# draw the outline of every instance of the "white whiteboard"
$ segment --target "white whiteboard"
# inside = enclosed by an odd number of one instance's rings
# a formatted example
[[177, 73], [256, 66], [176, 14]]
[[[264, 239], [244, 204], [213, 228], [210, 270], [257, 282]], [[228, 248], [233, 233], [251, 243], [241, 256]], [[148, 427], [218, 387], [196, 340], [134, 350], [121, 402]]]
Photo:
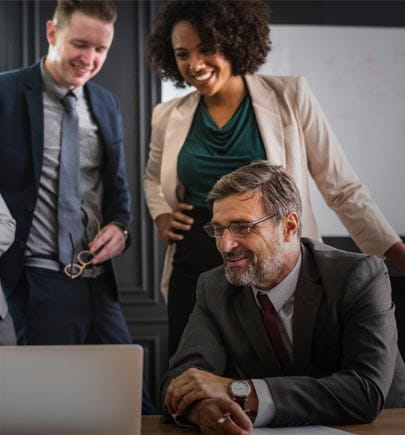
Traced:
[[[259, 72], [276, 75], [304, 75], [318, 99], [358, 176], [368, 187], [373, 197], [394, 229], [401, 234], [405, 233], [405, 29], [393, 28], [272, 25], [271, 30], [273, 48], [268, 60]], [[322, 236], [343, 236], [348, 234], [334, 213], [328, 209], [313, 183], [311, 193], [315, 214]], [[170, 83], [164, 82], [162, 88], [162, 101], [187, 93], [190, 89], [178, 91]]]

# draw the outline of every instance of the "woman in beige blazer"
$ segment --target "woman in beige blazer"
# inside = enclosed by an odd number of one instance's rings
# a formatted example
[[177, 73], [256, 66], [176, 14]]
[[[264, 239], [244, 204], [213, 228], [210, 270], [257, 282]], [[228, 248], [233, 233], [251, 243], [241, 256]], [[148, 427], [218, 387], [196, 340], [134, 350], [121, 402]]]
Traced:
[[[250, 98], [251, 104], [260, 134], [266, 158], [273, 164], [284, 166], [300, 188], [303, 205], [303, 236], [315, 239], [320, 238], [311, 204], [308, 181], [312, 177], [328, 205], [333, 209], [363, 252], [389, 258], [405, 269], [405, 246], [372, 200], [367, 189], [355, 175], [317, 101], [311, 92], [304, 78], [265, 76], [253, 74], [264, 60], [270, 48], [267, 8], [263, 2], [233, 2], [171, 2], [161, 10], [149, 39], [152, 63], [163, 78], [169, 78], [181, 85], [186, 81], [198, 90], [183, 97], [158, 105], [153, 111], [150, 153], [144, 179], [145, 192], [149, 209], [161, 236], [168, 245], [162, 280], [162, 293], [169, 302], [169, 341], [170, 353], [174, 352], [181, 332], [192, 308], [183, 297], [176, 296], [176, 289], [170, 283], [173, 259], [176, 249], [196, 223], [187, 215], [191, 207], [186, 201], [189, 187], [184, 185], [179, 176], [178, 157], [194, 127], [193, 123], [202, 103], [219, 129], [232, 119], [247, 94]], [[208, 254], [196, 243], [189, 243], [191, 268], [195, 268], [195, 259], [201, 249], [202, 257]], [[189, 292], [195, 293], [195, 278], [190, 281]], [[230, 73], [225, 76], [226, 62], [230, 65]], [[212, 256], [219, 264], [220, 260], [213, 252]], [[207, 32], [207, 25], [215, 31]], [[253, 22], [255, 30], [248, 25]], [[193, 257], [191, 250], [197, 251]]]

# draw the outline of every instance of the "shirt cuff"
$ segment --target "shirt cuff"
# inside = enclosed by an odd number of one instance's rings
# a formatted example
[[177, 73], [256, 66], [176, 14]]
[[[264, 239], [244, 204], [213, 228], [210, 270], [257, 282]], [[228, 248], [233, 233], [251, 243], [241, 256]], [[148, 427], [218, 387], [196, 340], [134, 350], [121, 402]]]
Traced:
[[276, 407], [270, 389], [268, 385], [264, 379], [252, 379], [252, 382], [255, 388], [258, 398], [258, 411], [255, 419], [253, 425], [255, 427], [268, 426], [272, 421], [276, 413]]
[[130, 238], [130, 234], [127, 228], [121, 223], [117, 221], [112, 221], [108, 223], [111, 224], [113, 224], [121, 228], [123, 232], [125, 239], [125, 246], [124, 250], [125, 250], [130, 246], [131, 242]]

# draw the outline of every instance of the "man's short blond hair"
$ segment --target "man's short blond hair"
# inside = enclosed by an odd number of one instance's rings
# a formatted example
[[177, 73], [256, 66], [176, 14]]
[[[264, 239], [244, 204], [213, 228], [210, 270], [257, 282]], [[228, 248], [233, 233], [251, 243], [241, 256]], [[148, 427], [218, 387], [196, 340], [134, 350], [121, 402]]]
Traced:
[[55, 10], [53, 18], [56, 23], [59, 27], [62, 27], [69, 23], [74, 12], [80, 12], [86, 15], [100, 20], [104, 22], [114, 24], [117, 18], [117, 13], [116, 8], [113, 2], [109, 0], [58, 0], [56, 9]]

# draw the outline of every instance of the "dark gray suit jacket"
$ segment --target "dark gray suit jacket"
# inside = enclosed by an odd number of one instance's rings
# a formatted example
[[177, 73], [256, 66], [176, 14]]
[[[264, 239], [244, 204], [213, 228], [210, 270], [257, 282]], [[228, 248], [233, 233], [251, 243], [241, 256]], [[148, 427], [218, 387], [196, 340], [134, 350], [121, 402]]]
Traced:
[[296, 291], [293, 324], [293, 352], [294, 376], [284, 376], [264, 327], [261, 314], [250, 287], [236, 287], [228, 284], [222, 266], [200, 275], [197, 287], [197, 302], [184, 333], [177, 352], [171, 360], [169, 370], [162, 382], [162, 398], [171, 379], [192, 366], [223, 376], [242, 379], [265, 378], [278, 410], [271, 425], [279, 426], [313, 424], [352, 424], [372, 421], [384, 407], [405, 407], [405, 366], [397, 347], [397, 330], [388, 274], [382, 261], [374, 257], [340, 251], [318, 242], [302, 239], [302, 264]]

